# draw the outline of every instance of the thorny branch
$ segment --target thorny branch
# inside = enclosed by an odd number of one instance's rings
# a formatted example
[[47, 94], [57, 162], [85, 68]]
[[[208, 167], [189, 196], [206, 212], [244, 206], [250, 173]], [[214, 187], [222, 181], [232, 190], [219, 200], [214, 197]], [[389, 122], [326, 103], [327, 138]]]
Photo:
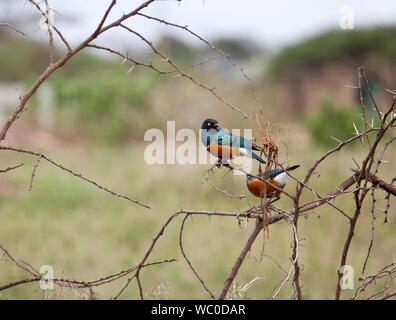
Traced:
[[[72, 285], [76, 288], [89, 288], [93, 291], [92, 287], [104, 285], [117, 280], [135, 271], [139, 268], [144, 268], [165, 263], [170, 263], [176, 261], [175, 259], [168, 259], [166, 260], [157, 261], [138, 266], [132, 267], [101, 278], [89, 281], [78, 280], [74, 279], [56, 278], [50, 279], [55, 283], [61, 286], [66, 284], [68, 285]], [[0, 244], [0, 248], [3, 252], [3, 256], [0, 257], [0, 260], [5, 260], [4, 255], [11, 261], [20, 268], [26, 271], [34, 277], [24, 279], [9, 283], [5, 285], [0, 286], [0, 291], [6, 290], [16, 286], [28, 283], [40, 281], [43, 277], [40, 273], [31, 266], [23, 262], [18, 260], [12, 256], [4, 246]]]
[[32, 173], [30, 187], [29, 185], [29, 190], [31, 190], [33, 179], [38, 165], [40, 160], [43, 159], [62, 170], [67, 172], [97, 187], [98, 188], [103, 190], [117, 197], [122, 198], [134, 203], [142, 206], [148, 209], [151, 208], [147, 205], [142, 203], [129, 197], [115, 192], [111, 190], [84, 176], [83, 175], [65, 167], [61, 164], [53, 160], [47, 156], [41, 153], [23, 149], [11, 147], [0, 146], [0, 150], [7, 151], [11, 151], [15, 152], [28, 154], [36, 156], [37, 160], [34, 169]]

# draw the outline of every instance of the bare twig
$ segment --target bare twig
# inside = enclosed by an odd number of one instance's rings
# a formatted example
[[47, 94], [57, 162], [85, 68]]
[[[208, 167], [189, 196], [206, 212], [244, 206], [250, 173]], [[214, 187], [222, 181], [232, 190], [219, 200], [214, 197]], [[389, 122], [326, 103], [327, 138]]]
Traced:
[[[127, 196], [120, 194], [117, 193], [101, 185], [96, 182], [95, 181], [85, 177], [81, 174], [73, 171], [63, 166], [62, 164], [58, 163], [45, 155], [41, 153], [36, 152], [29, 150], [20, 149], [12, 147], [10, 147], [0, 146], [0, 150], [7, 150], [22, 153], [33, 155], [44, 159], [55, 166], [93, 185], [117, 197], [122, 198], [134, 203], [142, 206], [149, 209], [151, 208], [147, 205], [142, 203]], [[36, 164], [38, 165], [38, 161]], [[32, 176], [34, 176], [33, 173]]]
[[263, 229], [263, 225], [262, 221], [257, 221], [257, 222], [254, 229], [248, 239], [240, 254], [235, 262], [230, 274], [226, 280], [223, 288], [218, 298], [219, 300], [223, 300], [225, 299], [229, 289], [240, 268], [246, 256], [258, 235], [261, 231]]
[[24, 165], [24, 163], [20, 163], [20, 164], [6, 168], [7, 169], [0, 169], [0, 173], [4, 173], [15, 169], [20, 167]]
[[29, 188], [29, 191], [33, 190], [32, 189], [33, 184], [33, 180], [35, 176], [36, 171], [38, 167], [40, 161], [42, 157], [42, 155], [40, 152], [39, 156], [38, 156], [32, 172], [31, 177]]
[[242, 114], [246, 119], [249, 116], [243, 111], [226, 100], [220, 96], [217, 92], [215, 87], [211, 88], [205, 84], [197, 80], [189, 74], [183, 71], [181, 67], [180, 67], [173, 61], [168, 57], [158, 50], [152, 43], [139, 33], [133, 30], [120, 22], [120, 26], [129, 32], [137, 36], [149, 46], [153, 51], [155, 53], [172, 66], [177, 71], [180, 76], [187, 78], [194, 83], [208, 91], [213, 95], [219, 100], [232, 109]]
[[50, 65], [52, 65], [54, 61], [54, 51], [55, 51], [53, 38], [52, 29], [52, 23], [50, 20], [50, 14], [52, 9], [50, 8], [48, 4], [48, 0], [44, 0], [45, 6], [46, 6], [45, 15], [45, 19], [46, 21], [49, 38], [50, 56]]
[[12, 25], [8, 23], [0, 23], [0, 27], [6, 27], [11, 29], [18, 33], [20, 33], [21, 35], [28, 36], [23, 32], [19, 30], [19, 29]]
[[194, 32], [189, 29], [188, 26], [184, 26], [169, 22], [165, 20], [161, 19], [141, 13], [137, 14], [148, 19], [154, 20], [161, 23], [181, 29], [186, 31], [206, 44], [213, 50], [223, 56], [235, 67], [239, 69], [239, 70], [242, 74], [247, 80], [251, 80], [250, 79], [241, 66], [234, 61], [231, 57], [231, 56], [216, 47], [211, 43]]
[[190, 268], [201, 283], [205, 290], [208, 292], [212, 299], [216, 299], [212, 292], [210, 291], [205, 283], [199, 275], [192, 265], [190, 261], [187, 257], [184, 250], [182, 243], [182, 236], [185, 222], [189, 215], [187, 214], [184, 218], [182, 222], [179, 237], [179, 243], [182, 254], [188, 264]]

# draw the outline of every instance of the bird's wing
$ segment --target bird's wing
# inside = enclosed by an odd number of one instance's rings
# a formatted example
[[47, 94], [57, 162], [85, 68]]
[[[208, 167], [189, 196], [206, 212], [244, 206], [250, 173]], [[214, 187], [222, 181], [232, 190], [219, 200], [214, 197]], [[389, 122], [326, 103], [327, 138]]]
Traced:
[[287, 172], [292, 171], [300, 167], [300, 165], [296, 165], [289, 167], [284, 170], [280, 168], [279, 169], [271, 170], [269, 173], [269, 177], [272, 178], [273, 178], [279, 174], [286, 171]]
[[276, 170], [271, 170], [269, 173], [269, 178], [273, 178], [284, 171], [283, 169], [274, 169]]
[[233, 143], [233, 138], [232, 134], [228, 131], [222, 129], [222, 130], [213, 135], [211, 140], [218, 144], [218, 145], [227, 146], [231, 146], [235, 143]]
[[234, 135], [229, 131], [225, 129], [221, 129], [217, 134], [218, 138], [217, 138], [219, 142], [217, 143], [220, 145], [224, 145], [228, 146], [239, 147], [248, 149], [252, 149], [253, 145], [253, 142], [245, 138], [240, 136]]
[[247, 149], [253, 149], [253, 142], [250, 140], [243, 137], [237, 137], [240, 139], [240, 143], [241, 147], [243, 147]]
[[[275, 170], [271, 170], [268, 174], [268, 178], [272, 179], [273, 178], [284, 171], [283, 169], [273, 169]], [[264, 171], [261, 175], [261, 178], [264, 178]], [[257, 176], [259, 177], [260, 175], [258, 174]]]

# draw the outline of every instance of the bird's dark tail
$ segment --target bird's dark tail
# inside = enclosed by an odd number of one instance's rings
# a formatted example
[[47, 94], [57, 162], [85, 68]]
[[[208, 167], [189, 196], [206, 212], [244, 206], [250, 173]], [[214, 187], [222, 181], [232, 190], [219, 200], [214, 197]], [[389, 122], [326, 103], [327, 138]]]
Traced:
[[246, 149], [251, 157], [255, 159], [264, 164], [267, 162], [261, 158], [250, 150], [248, 149]]
[[292, 171], [298, 168], [299, 167], [301, 166], [299, 165], [296, 165], [286, 168], [286, 171]]

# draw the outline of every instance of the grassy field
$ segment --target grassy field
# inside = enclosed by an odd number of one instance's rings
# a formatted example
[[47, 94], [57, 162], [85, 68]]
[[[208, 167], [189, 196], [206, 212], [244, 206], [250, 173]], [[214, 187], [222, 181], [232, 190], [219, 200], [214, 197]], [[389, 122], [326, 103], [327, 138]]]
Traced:
[[[72, 169], [115, 191], [132, 197], [151, 206], [149, 210], [112, 196], [83, 181], [64, 172], [42, 160], [37, 170], [32, 191], [28, 192], [31, 171], [36, 159], [30, 156], [1, 152], [0, 168], [21, 162], [25, 166], [0, 176], [0, 242], [17, 258], [25, 261], [37, 268], [44, 264], [53, 265], [56, 277], [92, 280], [136, 265], [150, 245], [152, 239], [169, 216], [180, 209], [240, 211], [260, 202], [252, 196], [241, 200], [228, 197], [201, 182], [209, 165], [174, 165], [152, 166], [145, 164], [143, 154], [145, 145], [140, 142], [121, 147], [97, 146], [82, 143], [63, 146], [39, 146], [35, 148]], [[329, 206], [324, 205], [300, 219], [300, 257], [302, 290], [305, 299], [332, 299], [334, 295], [341, 252], [348, 228], [346, 218]], [[253, 227], [253, 221], [239, 225], [236, 219], [196, 216], [186, 222], [184, 233], [184, 247], [189, 258], [210, 289], [217, 295]], [[180, 216], [166, 230], [149, 261], [176, 258], [176, 262], [150, 267], [142, 271], [142, 281], [146, 298], [177, 299], [204, 299], [209, 298], [181, 255], [179, 245]], [[266, 299], [274, 286], [282, 280], [290, 266], [292, 231], [289, 223], [281, 222], [270, 226], [268, 237], [260, 235], [236, 279], [237, 285], [243, 285], [258, 276], [262, 278], [249, 289], [245, 297], [253, 299]], [[355, 148], [334, 155], [319, 168], [320, 176], [312, 176], [311, 185], [324, 195], [351, 175], [349, 168], [353, 166], [352, 156], [360, 160], [360, 150]], [[383, 224], [383, 212], [376, 211], [376, 230], [373, 254], [368, 263], [366, 275], [395, 260], [395, 210], [389, 212], [389, 223]], [[289, 157], [302, 166], [294, 173], [301, 179], [307, 170], [324, 151], [312, 145], [302, 127], [291, 123], [291, 133], [287, 138]], [[366, 205], [359, 220], [348, 263], [355, 269], [354, 286], [358, 287], [358, 279], [371, 237], [371, 219], [370, 206]], [[1, 299], [39, 299], [44, 295], [37, 282], [2, 291]], [[226, 170], [216, 171], [216, 185], [234, 194], [247, 194], [244, 177], [229, 174], [221, 179]], [[29, 276], [8, 261], [0, 260], [0, 285]], [[99, 299], [112, 298], [125, 283], [125, 278], [95, 290]], [[81, 295], [70, 289], [53, 291], [52, 299], [70, 298], [79, 299]], [[338, 198], [336, 203], [352, 216], [353, 204], [350, 195]], [[139, 297], [136, 283], [132, 283], [120, 298], [135, 299]], [[384, 166], [379, 175], [386, 178], [394, 176], [394, 168]], [[292, 288], [288, 283], [280, 293], [279, 298], [290, 298]], [[290, 201], [284, 197], [276, 204], [284, 208], [292, 207]], [[378, 206], [384, 208], [384, 193], [377, 190]], [[302, 199], [308, 201], [315, 199], [313, 194], [305, 190]], [[295, 192], [295, 183], [291, 181], [287, 187], [287, 192]], [[351, 297], [354, 290], [343, 290], [343, 298]], [[390, 148], [386, 158], [396, 157], [396, 150]], [[282, 153], [280, 161], [287, 157]], [[264, 253], [260, 255], [264, 243]]]

